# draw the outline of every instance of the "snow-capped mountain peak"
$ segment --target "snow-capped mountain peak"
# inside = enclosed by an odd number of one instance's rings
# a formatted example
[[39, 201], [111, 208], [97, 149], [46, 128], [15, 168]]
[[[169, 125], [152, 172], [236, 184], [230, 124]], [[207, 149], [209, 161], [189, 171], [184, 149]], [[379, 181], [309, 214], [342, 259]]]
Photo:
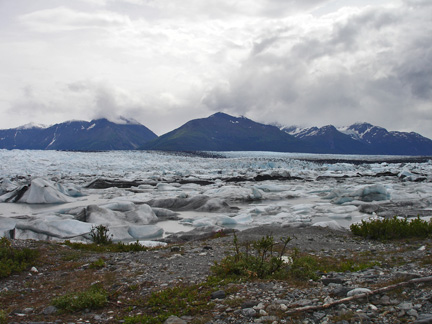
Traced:
[[29, 123], [18, 127], [16, 128], [20, 130], [33, 129], [44, 129], [48, 127], [48, 126], [41, 124], [33, 123]]

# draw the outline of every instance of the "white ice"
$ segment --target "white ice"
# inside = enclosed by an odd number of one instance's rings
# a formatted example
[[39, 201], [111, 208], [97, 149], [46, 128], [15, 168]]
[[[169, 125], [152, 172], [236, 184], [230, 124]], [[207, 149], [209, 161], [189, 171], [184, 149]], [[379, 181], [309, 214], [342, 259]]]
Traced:
[[[115, 240], [125, 241], [153, 239], [164, 236], [164, 226], [169, 227], [168, 232], [183, 231], [187, 228], [202, 227], [216, 228], [231, 227], [240, 229], [267, 224], [283, 226], [298, 224], [314, 224], [335, 228], [347, 228], [351, 223], [375, 216], [359, 212], [359, 207], [366, 203], [378, 204], [409, 201], [415, 202], [425, 211], [432, 210], [432, 162], [420, 163], [405, 163], [377, 162], [384, 157], [368, 156], [345, 156], [352, 160], [370, 160], [368, 164], [335, 163], [331, 164], [302, 161], [296, 158], [306, 158], [310, 160], [340, 158], [344, 156], [260, 152], [218, 152], [226, 158], [203, 158], [154, 152], [131, 151], [125, 152], [97, 152], [13, 151], [0, 150], [0, 200], [5, 201], [16, 195], [20, 189], [31, 184], [18, 203], [0, 203], [0, 236], [8, 235], [15, 229], [15, 238], [60, 239], [75, 237], [87, 240], [91, 226], [101, 224], [108, 226]], [[129, 188], [90, 189], [85, 187], [98, 178], [138, 181], [139, 185]], [[264, 181], [260, 182], [248, 181], [259, 175], [267, 175], [285, 177], [294, 176], [303, 180]], [[386, 172], [395, 176], [376, 176]], [[199, 181], [209, 181], [209, 185], [201, 185]]]

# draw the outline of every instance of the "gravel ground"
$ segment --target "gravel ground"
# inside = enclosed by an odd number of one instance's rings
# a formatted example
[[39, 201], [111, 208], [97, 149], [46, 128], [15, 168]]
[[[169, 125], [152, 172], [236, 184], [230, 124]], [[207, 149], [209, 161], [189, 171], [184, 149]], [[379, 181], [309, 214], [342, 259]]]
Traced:
[[[260, 227], [237, 233], [240, 242], [257, 240], [265, 235], [272, 235], [277, 239], [288, 236], [292, 238], [288, 246], [290, 251], [294, 248], [318, 256], [338, 259], [363, 257], [378, 262], [374, 267], [357, 272], [319, 273], [321, 279], [300, 284], [281, 280], [251, 280], [222, 287], [212, 300], [213, 308], [191, 316], [169, 319], [167, 323], [369, 323], [432, 323], [432, 300], [431, 281], [422, 283], [410, 281], [406, 286], [383, 292], [376, 292], [384, 287], [418, 278], [426, 278], [432, 275], [431, 240], [385, 243], [355, 238], [348, 232], [312, 227], [295, 228], [289, 227]], [[193, 240], [181, 243], [171, 243], [165, 248], [133, 253], [101, 253], [77, 251], [57, 243], [29, 241], [14, 241], [13, 245], [39, 248], [43, 257], [35, 265], [35, 270], [0, 279], [0, 308], [7, 316], [8, 323], [120, 323], [123, 319], [146, 311], [132, 301], [138, 298], [145, 299], [153, 292], [182, 284], [202, 283], [211, 272], [211, 265], [233, 252], [233, 234], [218, 238]], [[51, 305], [52, 300], [66, 292], [83, 290], [94, 282], [100, 282], [112, 292], [108, 306], [96, 311], [82, 311], [75, 313], [59, 313]], [[367, 297], [338, 303], [356, 288], [370, 289]], [[101, 258], [105, 261], [105, 267], [93, 270], [90, 265]], [[310, 307], [296, 312], [292, 309]], [[353, 294], [365, 291], [357, 290]]]

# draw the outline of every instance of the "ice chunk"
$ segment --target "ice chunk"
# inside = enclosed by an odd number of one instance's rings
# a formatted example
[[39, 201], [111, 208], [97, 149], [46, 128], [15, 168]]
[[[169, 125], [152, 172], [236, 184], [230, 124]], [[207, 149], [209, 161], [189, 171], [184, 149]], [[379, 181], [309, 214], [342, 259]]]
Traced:
[[328, 195], [323, 198], [327, 199], [331, 199], [332, 203], [338, 204], [342, 204], [353, 201], [357, 200], [365, 202], [378, 201], [386, 200], [390, 199], [390, 195], [386, 188], [382, 185], [378, 184], [379, 185], [372, 185], [361, 188], [354, 191], [345, 191], [338, 189], [333, 191]]
[[158, 237], [162, 237], [163, 233], [164, 233], [163, 229], [158, 226], [154, 225], [142, 225], [138, 226], [130, 226], [128, 230], [128, 232], [134, 239], [143, 240], [156, 238]]
[[168, 209], [162, 208], [153, 207], [152, 209], [156, 216], [160, 219], [165, 219], [163, 220], [170, 219], [178, 219], [178, 213], [172, 211]]
[[51, 204], [71, 202], [71, 197], [67, 194], [68, 190], [61, 185], [52, 182], [42, 178], [37, 178], [32, 180], [29, 186], [23, 186], [19, 188], [12, 192], [8, 193], [0, 198], [0, 201], [10, 201], [33, 204]]
[[62, 219], [59, 217], [53, 216], [42, 219], [38, 219], [24, 223], [17, 223], [15, 229], [15, 239], [41, 239], [41, 237], [44, 239], [69, 239], [78, 237], [90, 233], [93, 224], [86, 223], [71, 219]]
[[[163, 242], [155, 241], [143, 240], [139, 240], [138, 243], [143, 246], [151, 248], [159, 247], [163, 247], [167, 246], [167, 243]], [[131, 242], [131, 244], [133, 243], [135, 242]]]
[[115, 201], [110, 203], [101, 205], [101, 207], [116, 211], [126, 212], [127, 211], [131, 211], [135, 209], [135, 205], [133, 202], [127, 201]]
[[233, 218], [236, 222], [238, 224], [248, 224], [252, 222], [253, 220], [251, 215], [249, 214], [241, 214], [234, 217]]
[[217, 225], [223, 226], [230, 225], [236, 225], [237, 223], [237, 221], [233, 218], [228, 216], [222, 215], [220, 215], [215, 217], [215, 221], [214, 224]]
[[158, 221], [158, 218], [153, 211], [151, 207], [145, 204], [141, 205], [139, 205], [134, 211], [130, 211], [125, 213], [125, 219], [127, 222], [144, 225], [154, 223]]
[[17, 220], [10, 218], [4, 217], [0, 217], [0, 237], [4, 237], [11, 238], [10, 232], [14, 229], [17, 223]]
[[336, 221], [332, 220], [333, 221], [326, 221], [314, 223], [312, 226], [318, 227], [322, 227], [329, 228], [336, 230], [340, 230], [344, 228]]
[[113, 210], [97, 206], [98, 205], [89, 205], [86, 210], [87, 217], [86, 222], [90, 223], [107, 225], [122, 225], [125, 223], [122, 220], [124, 217], [121, 212], [113, 211]]

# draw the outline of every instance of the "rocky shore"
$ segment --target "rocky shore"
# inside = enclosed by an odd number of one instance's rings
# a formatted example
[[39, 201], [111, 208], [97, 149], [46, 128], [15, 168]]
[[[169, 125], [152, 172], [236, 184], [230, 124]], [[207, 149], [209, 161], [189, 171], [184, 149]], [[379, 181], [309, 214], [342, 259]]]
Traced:
[[[201, 312], [186, 316], [169, 318], [166, 323], [382, 323], [432, 323], [432, 269], [431, 240], [386, 242], [371, 241], [354, 237], [347, 231], [338, 231], [315, 227], [275, 227], [267, 226], [244, 231], [237, 234], [240, 241], [254, 241], [265, 235], [271, 235], [276, 238], [290, 236], [288, 256], [294, 248], [315, 256], [337, 259], [349, 259], [355, 261], [360, 257], [375, 263], [371, 267], [358, 271], [319, 273], [319, 280], [296, 282], [278, 280], [263, 280], [253, 279], [231, 283], [215, 288], [209, 300], [200, 301], [210, 306]], [[30, 271], [0, 279], [0, 308], [7, 317], [7, 323], [122, 323], [127, 318], [145, 313], [146, 309], [136, 300], [145, 300], [151, 293], [181, 285], [201, 284], [211, 273], [211, 266], [233, 252], [233, 235], [229, 235], [214, 238], [179, 236], [165, 247], [141, 252], [121, 253], [103, 253], [79, 251], [58, 243], [17, 240], [13, 241], [14, 246], [24, 246], [39, 249], [42, 256]], [[102, 283], [109, 291], [109, 303], [102, 309], [73, 312], [61, 312], [52, 305], [53, 299], [67, 292], [83, 290], [96, 282]], [[96, 268], [91, 266], [98, 260], [103, 260], [103, 266]]]

